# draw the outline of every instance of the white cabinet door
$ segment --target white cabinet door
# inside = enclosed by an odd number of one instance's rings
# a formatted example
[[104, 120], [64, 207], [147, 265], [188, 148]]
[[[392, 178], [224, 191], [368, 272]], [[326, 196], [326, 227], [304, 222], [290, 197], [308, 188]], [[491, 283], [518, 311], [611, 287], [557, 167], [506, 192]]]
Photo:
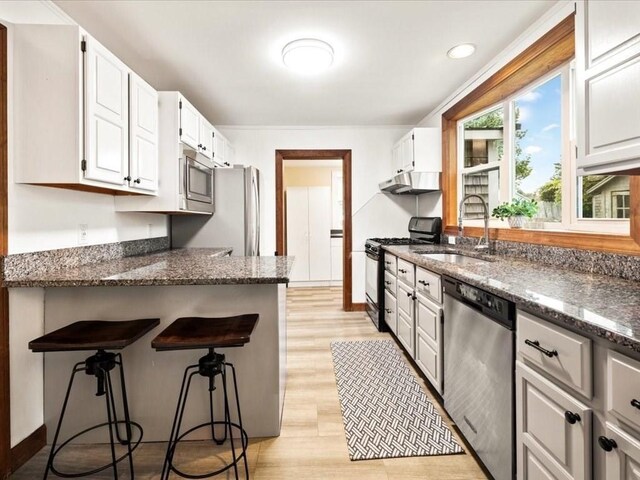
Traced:
[[640, 480], [640, 441], [626, 433], [614, 425], [607, 422], [605, 435], [597, 439], [598, 447], [604, 450], [605, 454], [606, 476], [606, 480]]
[[414, 333], [413, 318], [410, 318], [403, 313], [402, 310], [398, 310], [397, 321], [397, 337], [405, 348], [409, 355], [413, 358], [414, 356], [414, 346], [415, 338]]
[[219, 166], [224, 166], [225, 158], [225, 150], [224, 143], [225, 145], [225, 140], [218, 130], [214, 128], [213, 131], [213, 152], [212, 157], [215, 163]]
[[583, 46], [586, 50], [586, 68], [591, 68], [610, 57], [617, 54], [622, 54], [624, 50], [635, 47], [640, 41], [640, 2], [625, 0], [617, 0], [597, 1], [587, 0], [579, 7], [584, 7], [584, 15], [579, 15], [584, 22], [587, 33]]
[[413, 288], [407, 285], [401, 281], [397, 281], [397, 304], [399, 312], [404, 314], [411, 322], [412, 326], [414, 321], [414, 311]]
[[339, 282], [343, 280], [343, 244], [342, 246], [343, 238], [331, 238], [331, 280]]
[[413, 133], [409, 132], [401, 141], [401, 163], [399, 169], [405, 172], [412, 171], [414, 166], [414, 148]]
[[286, 213], [287, 223], [287, 255], [296, 257], [290, 275], [290, 281], [309, 281], [309, 240], [308, 187], [288, 187], [286, 191], [286, 201], [287, 209]]
[[442, 333], [441, 308], [429, 300], [417, 294], [416, 311], [416, 333], [415, 360], [417, 364], [437, 391], [442, 394], [443, 367], [442, 348]]
[[309, 201], [309, 275], [311, 281], [326, 281], [331, 280], [331, 193], [330, 187], [309, 187], [308, 197]]
[[213, 154], [213, 127], [205, 118], [201, 116], [200, 119], [199, 140], [198, 147], [200, 152], [205, 156], [210, 159], [212, 158]]
[[235, 150], [233, 146], [229, 141], [225, 139], [224, 146], [224, 160], [223, 164], [225, 164], [225, 166], [230, 167], [234, 165], [235, 161]]
[[640, 69], [640, 2], [624, 1], [592, 1], [577, 2], [576, 35], [576, 59], [578, 160], [579, 173], [591, 174], [612, 173], [640, 168]]
[[129, 154], [129, 122], [128, 67], [92, 37], [85, 37], [86, 49], [84, 60], [85, 78], [85, 155], [86, 165], [85, 178], [124, 186], [128, 174]]
[[591, 409], [519, 361], [516, 364], [516, 419], [518, 479], [525, 480], [532, 478], [546, 478], [537, 474], [531, 477], [527, 477], [527, 461], [529, 449], [544, 466], [545, 471], [551, 472], [554, 478], [564, 479], [587, 480], [591, 478]]
[[385, 322], [391, 331], [397, 336], [397, 328], [398, 316], [395, 296], [390, 293], [389, 291], [385, 290], [385, 315], [384, 313]]
[[403, 161], [402, 160], [402, 142], [397, 142], [394, 146], [392, 150], [392, 163], [393, 173], [396, 174], [401, 173], [402, 165]]
[[131, 179], [129, 183], [131, 187], [151, 191], [157, 190], [158, 182], [158, 92], [132, 71], [130, 75], [130, 174]]
[[179, 104], [180, 112], [180, 141], [190, 147], [194, 150], [198, 150], [200, 130], [200, 113], [183, 97], [182, 97]]

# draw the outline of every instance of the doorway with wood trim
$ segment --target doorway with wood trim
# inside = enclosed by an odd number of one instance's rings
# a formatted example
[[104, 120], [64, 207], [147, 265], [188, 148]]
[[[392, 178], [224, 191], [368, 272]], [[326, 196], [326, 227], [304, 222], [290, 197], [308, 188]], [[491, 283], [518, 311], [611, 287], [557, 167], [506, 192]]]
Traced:
[[[11, 438], [10, 405], [10, 377], [9, 354], [9, 306], [8, 289], [0, 286], [0, 479], [8, 478], [11, 471]], [[0, 24], [0, 256], [5, 257], [8, 253], [8, 142], [7, 119], [7, 30], [5, 26]]]
[[[276, 255], [287, 255], [287, 228], [285, 186], [285, 166], [288, 161], [299, 161], [305, 163], [309, 161], [315, 161], [319, 167], [331, 160], [337, 160], [341, 162], [342, 189], [342, 216], [343, 220], [342, 237], [342, 271], [343, 309], [348, 312], [357, 309], [352, 300], [352, 266], [351, 259], [352, 237], [351, 198], [351, 150], [275, 150], [276, 177]], [[328, 241], [331, 230], [340, 230], [336, 228], [329, 228], [326, 234]], [[301, 196], [309, 200], [309, 191]], [[316, 194], [323, 195], [319, 190]]]

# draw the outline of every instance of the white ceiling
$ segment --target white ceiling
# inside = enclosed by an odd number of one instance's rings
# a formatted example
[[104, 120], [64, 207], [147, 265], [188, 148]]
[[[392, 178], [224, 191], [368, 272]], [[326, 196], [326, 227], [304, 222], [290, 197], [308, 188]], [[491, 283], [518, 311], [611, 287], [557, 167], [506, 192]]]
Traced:
[[[555, 3], [554, 0], [331, 1], [94, 1], [55, 0], [56, 4], [159, 90], [179, 90], [216, 125], [414, 125], [458, 87], [479, 70]], [[303, 37], [316, 37], [332, 43], [337, 58], [329, 71], [316, 77], [301, 77], [287, 70], [280, 60], [281, 49], [290, 40]], [[449, 48], [463, 42], [475, 43], [478, 47], [475, 56], [453, 61], [445, 56]]]

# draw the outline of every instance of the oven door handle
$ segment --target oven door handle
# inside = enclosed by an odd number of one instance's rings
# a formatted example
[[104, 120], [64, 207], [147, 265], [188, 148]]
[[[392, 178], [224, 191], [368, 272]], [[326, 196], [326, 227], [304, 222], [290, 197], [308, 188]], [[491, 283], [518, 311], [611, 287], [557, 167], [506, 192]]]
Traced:
[[379, 257], [372, 254], [368, 252], [366, 252], [366, 256], [371, 259], [375, 261], [378, 261], [379, 259]]

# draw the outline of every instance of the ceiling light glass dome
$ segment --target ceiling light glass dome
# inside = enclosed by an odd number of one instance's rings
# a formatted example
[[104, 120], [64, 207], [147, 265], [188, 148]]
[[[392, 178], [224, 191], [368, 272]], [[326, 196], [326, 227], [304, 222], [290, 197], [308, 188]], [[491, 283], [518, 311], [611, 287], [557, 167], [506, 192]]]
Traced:
[[334, 56], [334, 50], [329, 44], [321, 40], [308, 38], [295, 40], [287, 44], [282, 51], [282, 59], [285, 66], [301, 74], [314, 74], [319, 73], [327, 69], [332, 65]]

